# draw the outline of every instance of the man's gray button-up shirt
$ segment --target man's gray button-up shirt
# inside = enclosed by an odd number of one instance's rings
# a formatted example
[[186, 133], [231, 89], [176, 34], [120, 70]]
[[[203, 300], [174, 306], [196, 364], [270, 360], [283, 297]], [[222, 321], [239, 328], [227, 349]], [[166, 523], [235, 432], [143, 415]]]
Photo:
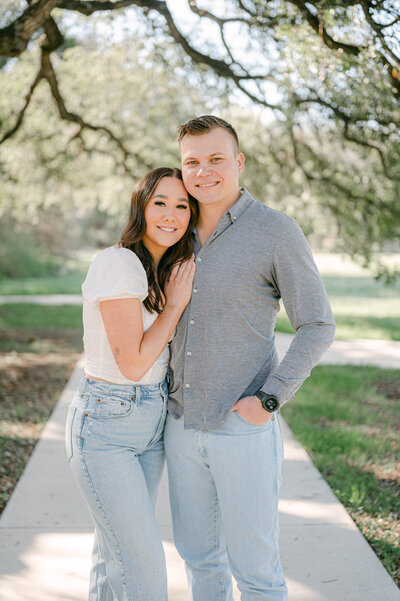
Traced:
[[[195, 241], [197, 265], [191, 301], [182, 316], [171, 344], [169, 413], [177, 418], [184, 415], [185, 428], [213, 429], [221, 425], [230, 409], [238, 399], [254, 394], [260, 389], [277, 396], [282, 404], [292, 397], [333, 340], [335, 325], [326, 292], [305, 237], [294, 220], [254, 199], [245, 189], [239, 199], [222, 217], [215, 230], [202, 247]], [[296, 335], [286, 355], [279, 364], [274, 343], [274, 329], [281, 297]]]

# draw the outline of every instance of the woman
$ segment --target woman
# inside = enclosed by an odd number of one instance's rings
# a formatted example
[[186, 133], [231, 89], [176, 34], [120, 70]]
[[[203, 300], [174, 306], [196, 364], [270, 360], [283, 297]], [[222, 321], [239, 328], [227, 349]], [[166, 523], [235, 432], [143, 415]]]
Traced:
[[164, 553], [154, 514], [155, 499], [164, 463], [163, 433], [168, 389], [166, 379], [169, 349], [168, 345], [177, 323], [190, 298], [195, 268], [192, 252], [192, 233], [198, 214], [197, 202], [189, 197], [183, 185], [181, 173], [178, 169], [158, 168], [143, 176], [133, 191], [129, 221], [117, 246], [107, 248], [99, 252], [90, 266], [82, 288], [85, 360], [85, 373], [80, 389], [69, 408], [66, 432], [67, 455], [73, 472], [89, 506], [95, 525], [95, 537], [89, 601], [165, 601], [167, 597], [166, 573]]

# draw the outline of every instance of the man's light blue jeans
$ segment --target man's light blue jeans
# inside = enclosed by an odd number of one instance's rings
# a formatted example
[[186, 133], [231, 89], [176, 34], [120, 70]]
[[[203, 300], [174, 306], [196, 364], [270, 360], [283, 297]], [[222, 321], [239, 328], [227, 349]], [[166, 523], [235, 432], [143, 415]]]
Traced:
[[175, 544], [185, 561], [193, 601], [233, 601], [231, 573], [237, 581], [242, 601], [287, 601], [287, 590], [280, 563], [278, 544], [278, 497], [281, 475], [283, 448], [278, 414], [265, 425], [255, 425], [248, 422], [236, 412], [229, 413], [223, 426], [214, 430], [183, 429], [183, 417], [177, 420], [172, 416], [167, 416], [164, 438], [168, 469]]
[[87, 502], [95, 524], [95, 536], [89, 597], [89, 601], [167, 601], [166, 567], [162, 543], [155, 518], [154, 509], [158, 487], [164, 463], [163, 428], [165, 420], [168, 387], [166, 382], [152, 386], [119, 385], [101, 382], [85, 378], [69, 409], [66, 430], [66, 449], [72, 471]]

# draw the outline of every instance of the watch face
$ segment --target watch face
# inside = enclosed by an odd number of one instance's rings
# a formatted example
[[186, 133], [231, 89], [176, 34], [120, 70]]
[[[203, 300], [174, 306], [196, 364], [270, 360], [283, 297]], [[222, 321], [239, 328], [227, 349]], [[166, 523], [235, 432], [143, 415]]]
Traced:
[[273, 411], [277, 408], [278, 404], [278, 403], [277, 399], [273, 398], [269, 398], [265, 401], [265, 405], [268, 410], [272, 412]]
[[266, 394], [262, 391], [257, 391], [256, 395], [261, 401], [261, 403], [264, 409], [269, 412], [273, 412], [279, 408], [279, 402], [277, 398], [275, 396]]

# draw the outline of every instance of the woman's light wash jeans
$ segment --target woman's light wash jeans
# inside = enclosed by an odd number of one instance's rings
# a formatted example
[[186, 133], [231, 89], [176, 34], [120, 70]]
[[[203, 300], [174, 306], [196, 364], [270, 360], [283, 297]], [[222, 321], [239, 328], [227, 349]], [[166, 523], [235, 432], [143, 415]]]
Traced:
[[278, 414], [263, 425], [255, 425], [248, 422], [236, 412], [229, 413], [223, 426], [214, 430], [183, 429], [183, 417], [177, 420], [168, 414], [165, 429], [164, 438], [168, 469], [175, 544], [185, 562], [193, 601], [233, 601], [231, 572], [236, 577], [242, 601], [287, 601], [287, 590], [280, 563], [278, 544], [278, 495], [281, 478], [283, 448]]
[[95, 538], [93, 550], [89, 601], [167, 601], [166, 569], [163, 548], [154, 513], [156, 496], [164, 462], [163, 428], [165, 420], [168, 389], [166, 381], [150, 386], [121, 385], [106, 383], [84, 378], [80, 388], [69, 408], [66, 429], [66, 441], [67, 455], [74, 475], [87, 502], [95, 524]]

